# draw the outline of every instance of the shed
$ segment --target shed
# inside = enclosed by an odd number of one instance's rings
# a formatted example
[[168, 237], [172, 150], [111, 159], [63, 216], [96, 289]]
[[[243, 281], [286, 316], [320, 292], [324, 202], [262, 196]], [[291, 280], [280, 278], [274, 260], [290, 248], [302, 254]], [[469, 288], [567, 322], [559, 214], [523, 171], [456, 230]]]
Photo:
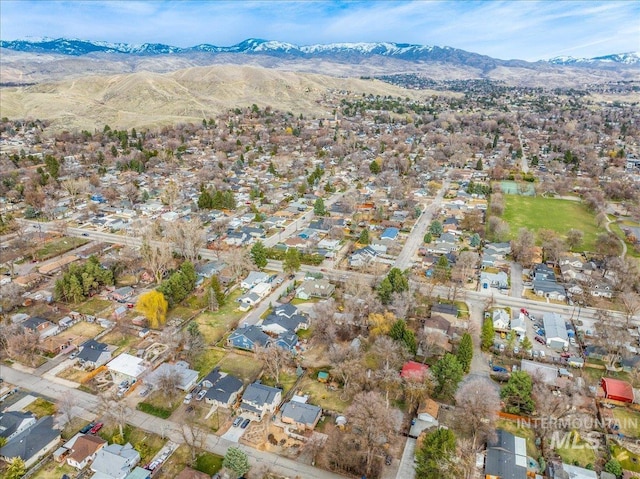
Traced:
[[318, 374], [317, 378], [319, 382], [321, 382], [325, 383], [328, 381], [329, 377], [329, 373], [325, 371], [319, 371]]
[[605, 398], [623, 402], [633, 403], [634, 399], [634, 391], [632, 385], [628, 382], [612, 378], [601, 378], [601, 385], [605, 393]]

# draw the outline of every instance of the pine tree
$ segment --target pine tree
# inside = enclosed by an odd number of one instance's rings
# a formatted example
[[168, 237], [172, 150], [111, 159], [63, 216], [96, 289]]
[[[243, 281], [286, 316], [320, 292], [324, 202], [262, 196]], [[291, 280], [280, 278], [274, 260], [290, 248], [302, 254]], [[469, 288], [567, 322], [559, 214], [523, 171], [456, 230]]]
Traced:
[[462, 337], [457, 351], [456, 356], [462, 367], [465, 373], [469, 373], [473, 356], [473, 344], [471, 336], [468, 332], [465, 332]]
[[367, 245], [370, 243], [369, 233], [368, 228], [364, 228], [366, 229], [363, 229], [358, 239], [358, 243], [362, 244]]
[[481, 346], [482, 350], [487, 351], [490, 349], [494, 342], [495, 332], [492, 319], [488, 318], [483, 321], [481, 336]]
[[243, 476], [249, 471], [250, 467], [247, 455], [243, 451], [236, 447], [229, 447], [224, 457], [223, 462], [223, 467], [231, 471], [238, 477]]
[[253, 246], [250, 251], [250, 255], [255, 265], [260, 269], [262, 269], [268, 264], [267, 253], [266, 249], [264, 245], [261, 241], [257, 241]]
[[433, 375], [436, 383], [434, 391], [434, 395], [443, 398], [448, 398], [452, 397], [464, 375], [462, 366], [455, 355], [447, 353], [441, 359], [437, 361], [431, 369]]

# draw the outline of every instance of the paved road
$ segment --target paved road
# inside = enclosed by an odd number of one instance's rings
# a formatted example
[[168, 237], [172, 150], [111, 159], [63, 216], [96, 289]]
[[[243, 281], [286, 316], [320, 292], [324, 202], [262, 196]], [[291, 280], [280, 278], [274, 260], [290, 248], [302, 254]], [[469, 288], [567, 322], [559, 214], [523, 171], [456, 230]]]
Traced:
[[[342, 476], [266, 452], [233, 443], [210, 433], [206, 439], [204, 450], [223, 456], [229, 446], [237, 446], [248, 454], [252, 466], [264, 466], [276, 473], [292, 478], [298, 476], [308, 479], [344, 479]], [[28, 372], [19, 371], [5, 366], [0, 366], [0, 374], [4, 380], [24, 389], [32, 391], [53, 400], [58, 400], [66, 395], [71, 394], [77, 399], [76, 413], [89, 421], [95, 418], [99, 402], [97, 397], [82, 391], [65, 386], [49, 380], [37, 377]], [[128, 419], [130, 424], [145, 431], [161, 435], [178, 444], [183, 444], [184, 440], [180, 432], [181, 425], [172, 421], [160, 419], [137, 410], [131, 410]]]
[[510, 286], [510, 296], [518, 298], [522, 297], [524, 290], [523, 280], [522, 279], [523, 269], [521, 265], [514, 261], [511, 261], [511, 271], [510, 278], [511, 282]]
[[285, 280], [283, 283], [274, 289], [271, 294], [261, 301], [256, 308], [252, 308], [247, 314], [239, 323], [240, 327], [245, 324], [250, 325], [258, 324], [263, 313], [268, 309], [270, 305], [275, 305], [281, 295], [285, 293], [288, 286], [294, 283], [292, 280]]
[[527, 162], [526, 154], [524, 149], [524, 145], [522, 137], [522, 133], [519, 124], [517, 133], [521, 149], [522, 149], [521, 168], [522, 172], [524, 173], [528, 173], [529, 171], [528, 160]]
[[398, 479], [413, 479], [415, 476], [415, 472], [414, 459], [415, 455], [416, 439], [408, 437], [406, 441], [405, 446], [398, 470], [396, 477]]
[[445, 178], [443, 185], [430, 205], [424, 209], [415, 224], [395, 262], [394, 266], [402, 270], [409, 268], [413, 258], [423, 241], [425, 235], [431, 222], [433, 217], [439, 209], [444, 196], [449, 186], [449, 179]]

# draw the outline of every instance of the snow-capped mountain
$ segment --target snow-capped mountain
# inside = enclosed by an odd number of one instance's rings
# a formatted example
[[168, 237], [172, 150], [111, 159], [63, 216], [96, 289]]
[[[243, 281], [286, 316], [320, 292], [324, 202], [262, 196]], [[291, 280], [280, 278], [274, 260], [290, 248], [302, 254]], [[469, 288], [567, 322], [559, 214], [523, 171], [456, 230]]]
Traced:
[[555, 57], [547, 61], [550, 63], [561, 65], [591, 65], [598, 62], [613, 63], [631, 65], [635, 65], [640, 64], [640, 52], [627, 52], [629, 53], [613, 54], [589, 58], [577, 58], [569, 56], [563, 56]]
[[101, 53], [143, 56], [164, 55], [181, 55], [193, 53], [264, 55], [287, 59], [322, 57], [342, 62], [357, 61], [364, 58], [378, 56], [413, 62], [438, 62], [463, 65], [487, 71], [500, 66], [527, 66], [551, 64], [577, 66], [640, 65], [640, 54], [636, 52], [610, 55], [587, 59], [581, 59], [570, 57], [558, 57], [534, 64], [518, 60], [502, 60], [456, 48], [389, 42], [320, 44], [301, 46], [290, 43], [252, 38], [243, 41], [235, 45], [223, 47], [209, 44], [202, 44], [186, 48], [156, 43], [132, 44], [87, 41], [76, 39], [58, 39], [45, 38], [8, 41], [0, 41], [0, 47], [17, 51], [37, 53], [52, 53], [73, 56], [81, 56]]

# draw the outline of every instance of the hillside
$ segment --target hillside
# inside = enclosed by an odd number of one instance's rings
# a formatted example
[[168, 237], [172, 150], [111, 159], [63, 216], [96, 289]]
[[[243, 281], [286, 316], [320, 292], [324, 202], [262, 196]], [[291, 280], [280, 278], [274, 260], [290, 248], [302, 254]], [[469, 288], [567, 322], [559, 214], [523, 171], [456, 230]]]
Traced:
[[197, 122], [233, 108], [249, 106], [254, 103], [261, 107], [268, 106], [305, 115], [331, 116], [331, 112], [316, 103], [329, 90], [349, 90], [354, 92], [420, 98], [433, 93], [428, 91], [410, 91], [378, 81], [340, 78], [314, 74], [289, 72], [248, 66], [227, 66], [196, 67], [163, 74], [148, 72], [103, 76], [90, 76], [57, 82], [0, 89], [0, 116], [12, 118], [46, 118], [51, 120], [54, 127], [62, 129], [85, 129], [102, 128], [105, 123], [117, 128], [147, 127], [180, 122]]

